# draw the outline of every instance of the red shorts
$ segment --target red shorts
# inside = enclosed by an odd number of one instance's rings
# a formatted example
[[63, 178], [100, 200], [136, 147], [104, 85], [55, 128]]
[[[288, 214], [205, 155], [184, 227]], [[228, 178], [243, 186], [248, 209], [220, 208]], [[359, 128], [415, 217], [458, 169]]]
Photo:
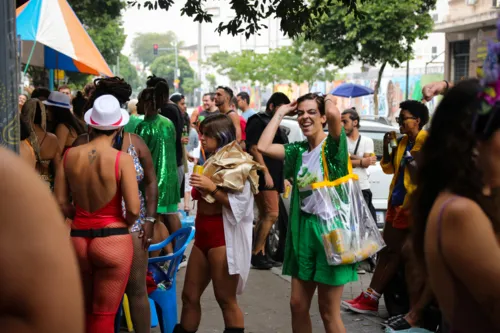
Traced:
[[394, 228], [399, 229], [408, 229], [410, 226], [410, 211], [407, 209], [405, 209], [401, 206], [389, 206], [389, 207], [386, 213], [386, 223], [390, 223]]
[[225, 240], [224, 228], [223, 219], [222, 215], [203, 215], [199, 214], [196, 216], [195, 225], [196, 230], [195, 237], [195, 241], [194, 245], [196, 246], [207, 256], [210, 249], [220, 247], [226, 245]]

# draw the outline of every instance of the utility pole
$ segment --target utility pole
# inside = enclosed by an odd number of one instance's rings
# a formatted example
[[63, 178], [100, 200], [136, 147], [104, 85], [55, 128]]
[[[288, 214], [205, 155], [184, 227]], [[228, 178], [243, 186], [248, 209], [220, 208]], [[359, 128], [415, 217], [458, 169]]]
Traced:
[[410, 56], [409, 52], [407, 52], [407, 56], [408, 56], [407, 60], [406, 73], [406, 85], [405, 100], [408, 100], [409, 96], [409, 82], [410, 64]]
[[0, 1], [0, 35], [4, 37], [4, 42], [0, 44], [0, 145], [19, 153], [19, 140], [20, 136], [18, 108], [18, 91], [19, 87], [18, 82], [19, 72], [17, 59], [16, 26], [15, 1], [10, 0], [6, 1]]
[[202, 75], [202, 60], [203, 62], [202, 55], [202, 25], [201, 21], [198, 25], [198, 48], [197, 46], [198, 52], [198, 79], [200, 83], [200, 87], [198, 90], [197, 100], [197, 104], [201, 104], [201, 97], [202, 91], [201, 87]]
[[115, 75], [118, 76], [120, 76], [120, 55], [118, 55], [117, 58], [117, 62]]
[[172, 49], [175, 53], [175, 59], [174, 80], [174, 84], [175, 92], [177, 92], [178, 91], [180, 71], [178, 67], [178, 46], [177, 37], [175, 37], [174, 43], [174, 47], [166, 48], [160, 48], [159, 49], [158, 44], [153, 44], [153, 53], [156, 57], [158, 55], [158, 51], [172, 51]]

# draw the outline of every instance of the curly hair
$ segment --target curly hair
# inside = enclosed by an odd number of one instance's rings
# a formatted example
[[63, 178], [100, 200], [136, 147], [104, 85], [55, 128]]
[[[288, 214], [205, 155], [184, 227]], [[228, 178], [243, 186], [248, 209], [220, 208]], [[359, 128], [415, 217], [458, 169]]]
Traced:
[[81, 91], [77, 91], [76, 95], [73, 99], [72, 102], [73, 108], [73, 112], [76, 117], [80, 119], [83, 119], [84, 114], [87, 110], [86, 111], [85, 106], [87, 106], [88, 102], [87, 98], [85, 98], [83, 93]]
[[94, 80], [95, 91], [93, 91], [88, 99], [88, 103], [85, 109], [90, 109], [93, 105], [95, 100], [100, 96], [109, 94], [113, 96], [118, 99], [119, 103], [122, 105], [129, 101], [130, 97], [132, 93], [132, 89], [130, 85], [123, 79], [119, 77], [111, 77], [107, 78], [98, 78]]
[[457, 195], [468, 198], [478, 203], [489, 217], [494, 225], [498, 226], [499, 216], [493, 199], [483, 195], [483, 176], [475, 158], [477, 141], [472, 128], [472, 121], [475, 114], [479, 84], [477, 80], [467, 80], [459, 83], [447, 93], [435, 111], [427, 139], [422, 148], [418, 161], [417, 188], [412, 197], [412, 208], [413, 224], [412, 233], [414, 250], [417, 260], [425, 270], [424, 251], [424, 239], [428, 216], [436, 199], [440, 193], [447, 190]]
[[428, 123], [429, 119], [429, 111], [426, 105], [418, 101], [414, 100], [407, 100], [400, 103], [400, 109], [403, 110], [407, 110], [412, 116], [420, 119], [419, 129], [420, 128], [421, 129]]

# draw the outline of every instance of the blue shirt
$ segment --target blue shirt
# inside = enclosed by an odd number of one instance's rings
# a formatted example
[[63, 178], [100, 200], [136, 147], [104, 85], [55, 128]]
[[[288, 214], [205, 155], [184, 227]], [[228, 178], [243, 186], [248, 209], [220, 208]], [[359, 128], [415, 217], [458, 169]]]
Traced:
[[404, 183], [404, 178], [406, 162], [405, 157], [407, 152], [411, 151], [415, 143], [408, 143], [406, 148], [405, 153], [400, 163], [399, 173], [394, 188], [392, 192], [391, 203], [392, 206], [402, 206], [407, 192]]
[[248, 109], [244, 112], [242, 112], [242, 116], [245, 120], [246, 121], [248, 122], [248, 119], [252, 116], [256, 114], [256, 111], [252, 109]]

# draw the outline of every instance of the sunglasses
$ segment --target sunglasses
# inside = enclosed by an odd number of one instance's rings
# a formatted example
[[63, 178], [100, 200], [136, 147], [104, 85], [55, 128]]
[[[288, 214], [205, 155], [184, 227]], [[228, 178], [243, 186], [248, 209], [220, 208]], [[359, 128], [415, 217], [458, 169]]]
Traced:
[[396, 117], [396, 122], [399, 124], [404, 124], [404, 122], [411, 119], [415, 120], [418, 118], [414, 117]]

